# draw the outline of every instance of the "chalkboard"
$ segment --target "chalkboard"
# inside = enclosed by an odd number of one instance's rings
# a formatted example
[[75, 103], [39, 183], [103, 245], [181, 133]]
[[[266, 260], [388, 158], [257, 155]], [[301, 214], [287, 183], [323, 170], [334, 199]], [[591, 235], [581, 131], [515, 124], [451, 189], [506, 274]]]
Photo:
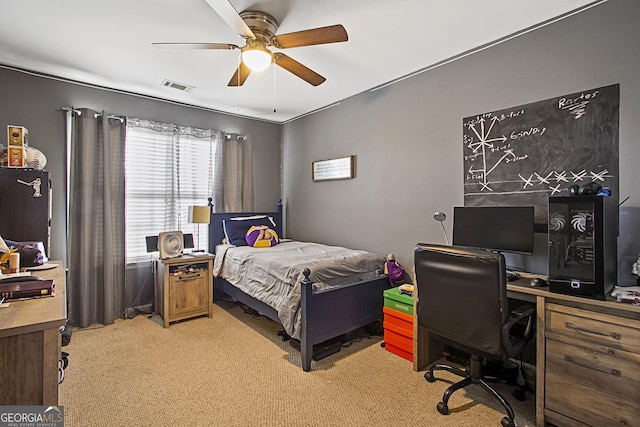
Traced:
[[612, 197], [618, 200], [619, 140], [619, 84], [615, 84], [470, 117], [463, 119], [464, 202], [465, 206], [519, 206], [534, 205], [536, 222], [547, 223], [548, 197], [567, 195], [569, 186], [595, 182], [610, 189]]

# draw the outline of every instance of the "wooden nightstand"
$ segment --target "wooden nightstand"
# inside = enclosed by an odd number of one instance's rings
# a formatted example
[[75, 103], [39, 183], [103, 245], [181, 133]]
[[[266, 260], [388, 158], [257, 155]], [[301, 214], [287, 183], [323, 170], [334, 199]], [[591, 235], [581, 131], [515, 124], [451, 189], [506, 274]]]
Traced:
[[196, 256], [187, 256], [157, 260], [156, 269], [155, 292], [155, 311], [163, 317], [165, 329], [172, 322], [203, 315], [212, 316], [212, 270], [214, 255], [208, 254], [204, 254]]

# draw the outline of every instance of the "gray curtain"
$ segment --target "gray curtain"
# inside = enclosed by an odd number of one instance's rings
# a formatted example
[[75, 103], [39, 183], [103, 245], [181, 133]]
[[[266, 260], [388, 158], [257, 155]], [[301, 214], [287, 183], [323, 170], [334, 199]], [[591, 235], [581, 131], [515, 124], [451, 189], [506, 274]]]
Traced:
[[68, 167], [68, 283], [67, 287], [68, 309], [68, 319], [75, 326], [86, 327], [94, 323], [109, 324], [124, 316], [125, 303], [124, 194], [124, 155], [126, 126], [123, 119], [85, 108], [67, 112]]
[[240, 136], [236, 134], [224, 134], [220, 158], [216, 159], [216, 176], [214, 188], [214, 208], [216, 212], [249, 212], [254, 210], [253, 168], [252, 143], [251, 136]]

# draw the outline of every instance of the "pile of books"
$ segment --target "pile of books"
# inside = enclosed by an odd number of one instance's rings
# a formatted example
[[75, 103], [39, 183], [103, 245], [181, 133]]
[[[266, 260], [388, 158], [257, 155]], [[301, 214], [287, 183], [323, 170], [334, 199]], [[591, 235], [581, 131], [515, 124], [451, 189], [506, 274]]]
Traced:
[[31, 276], [30, 272], [22, 273], [6, 274], [0, 275], [0, 299], [16, 299], [31, 298], [55, 295], [55, 285], [53, 280], [44, 280], [35, 276]]

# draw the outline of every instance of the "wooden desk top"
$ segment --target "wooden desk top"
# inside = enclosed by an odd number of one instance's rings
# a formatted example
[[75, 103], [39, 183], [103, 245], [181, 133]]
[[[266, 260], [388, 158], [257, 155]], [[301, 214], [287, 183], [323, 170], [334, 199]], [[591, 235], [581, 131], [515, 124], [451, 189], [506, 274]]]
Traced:
[[63, 261], [49, 261], [49, 263], [58, 265], [54, 269], [38, 271], [32, 271], [32, 275], [47, 279], [54, 279], [55, 288], [55, 296], [20, 300], [9, 300], [10, 305], [6, 307], [0, 307], [0, 338], [65, 326], [67, 317], [66, 302], [66, 273]]
[[530, 287], [530, 278], [537, 276], [526, 274], [521, 278], [512, 282], [508, 282], [507, 287], [508, 291], [531, 295], [544, 297], [544, 299], [566, 301], [581, 304], [585, 304], [598, 307], [632, 313], [640, 316], [640, 306], [626, 303], [620, 303], [615, 299], [609, 296], [606, 300], [600, 300], [577, 296], [568, 295], [552, 292], [550, 292], [549, 287]]

